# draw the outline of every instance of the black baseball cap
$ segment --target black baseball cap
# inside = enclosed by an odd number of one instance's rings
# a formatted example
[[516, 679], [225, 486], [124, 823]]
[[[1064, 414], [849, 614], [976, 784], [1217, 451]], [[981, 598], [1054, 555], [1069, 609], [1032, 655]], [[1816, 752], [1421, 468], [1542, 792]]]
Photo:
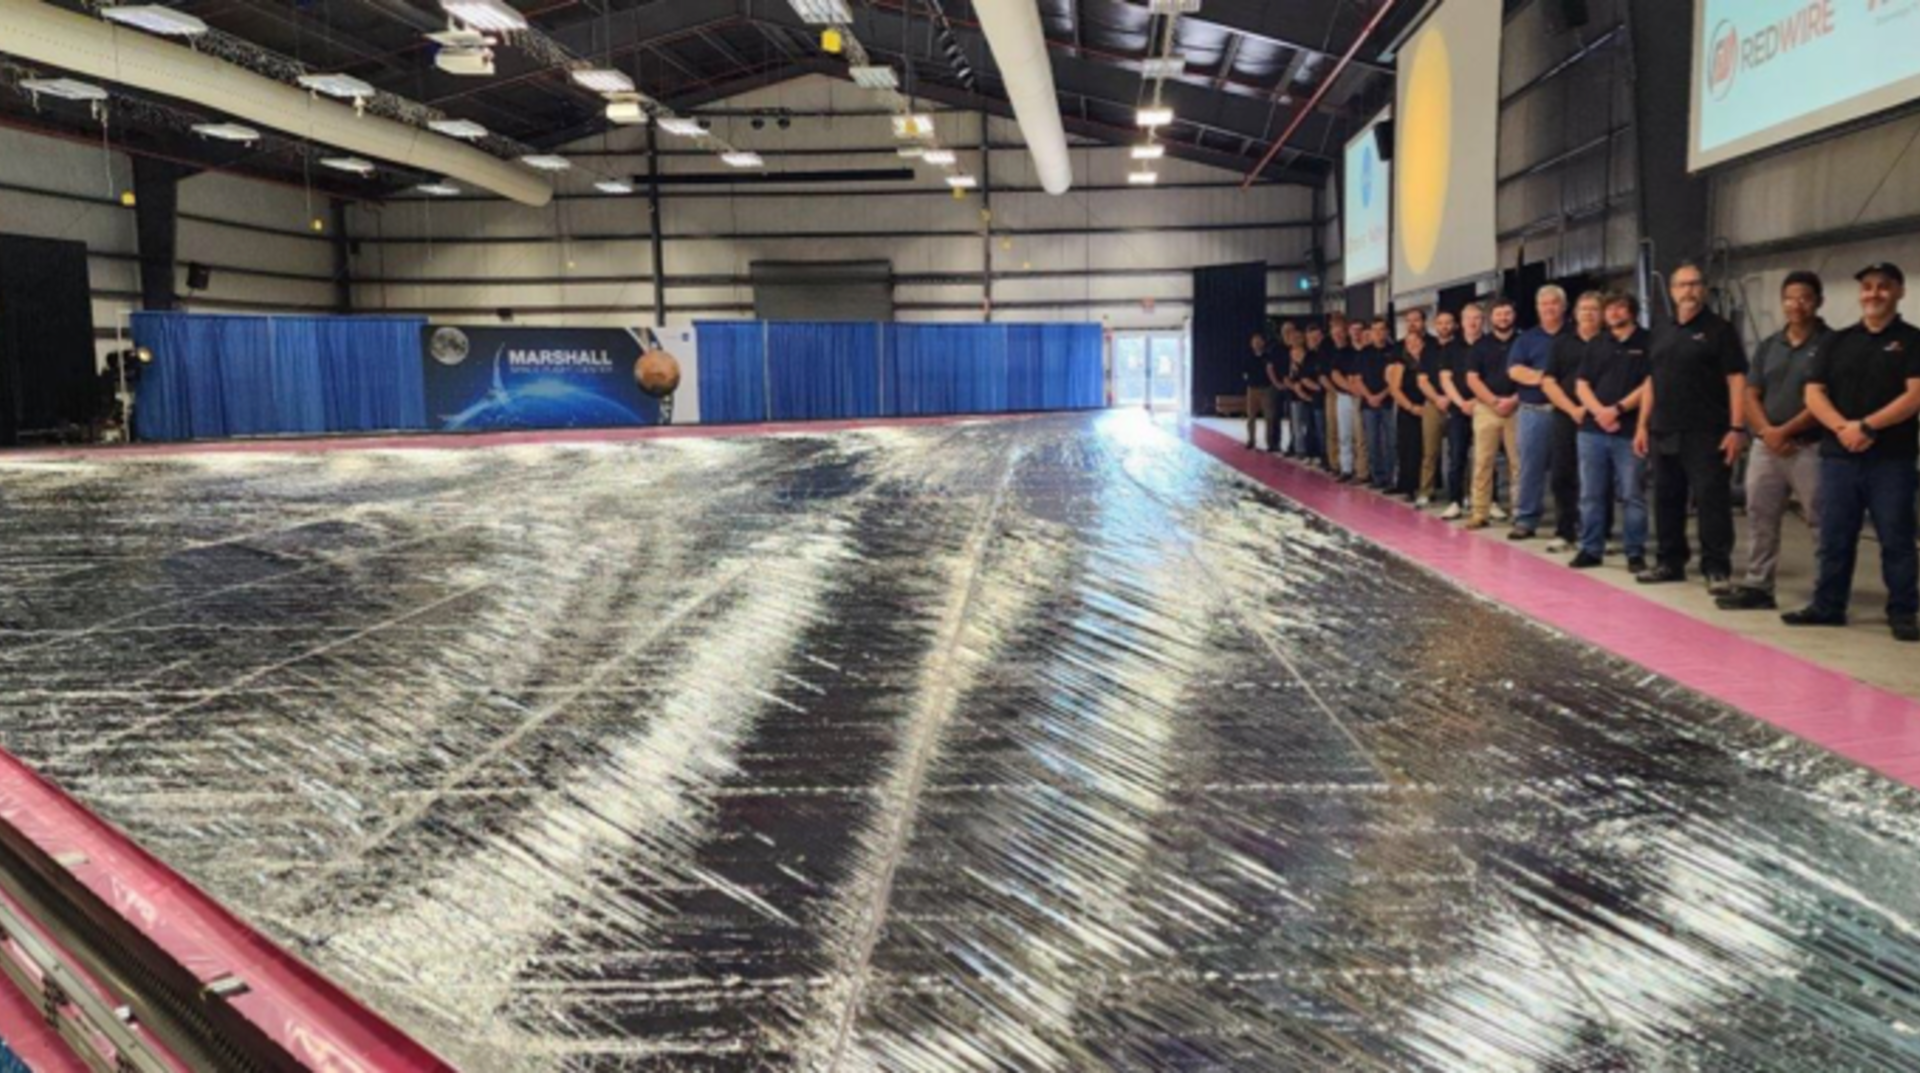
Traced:
[[1855, 275], [1855, 280], [1860, 281], [1872, 275], [1880, 275], [1890, 278], [1897, 283], [1902, 285], [1906, 284], [1904, 273], [1897, 265], [1885, 262], [1870, 265]]

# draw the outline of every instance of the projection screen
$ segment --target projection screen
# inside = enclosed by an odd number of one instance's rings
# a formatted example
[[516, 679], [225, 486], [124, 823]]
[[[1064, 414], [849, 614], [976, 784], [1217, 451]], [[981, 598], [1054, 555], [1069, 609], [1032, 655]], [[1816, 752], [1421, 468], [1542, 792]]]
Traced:
[[1345, 152], [1345, 175], [1342, 196], [1344, 231], [1343, 257], [1345, 283], [1351, 285], [1376, 280], [1387, 275], [1390, 269], [1389, 216], [1391, 166], [1384, 148], [1379, 145], [1380, 124], [1389, 114], [1383, 113], [1348, 143]]
[[1501, 0], [1446, 0], [1399, 49], [1396, 118], [1393, 290], [1397, 295], [1430, 290], [1490, 274], [1497, 266], [1495, 182], [1502, 10]]
[[1701, 170], [1894, 107], [1920, 96], [1920, 0], [1695, 0], [1690, 169]]

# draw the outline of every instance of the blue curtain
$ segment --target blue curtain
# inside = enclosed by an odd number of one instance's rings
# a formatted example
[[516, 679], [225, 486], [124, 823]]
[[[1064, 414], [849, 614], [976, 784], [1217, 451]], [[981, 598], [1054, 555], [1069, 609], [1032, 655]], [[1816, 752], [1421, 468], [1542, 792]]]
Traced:
[[778, 420], [937, 415], [1100, 408], [1105, 404], [1104, 333], [1098, 324], [936, 324], [699, 322], [699, 376], [702, 422], [719, 423]]
[[766, 385], [765, 348], [767, 337], [766, 324], [758, 322], [697, 322], [696, 326], [698, 363], [697, 372], [701, 423], [750, 423], [768, 420]]
[[426, 426], [419, 342], [424, 319], [197, 315], [172, 312], [141, 312], [132, 317], [134, 341], [152, 351], [155, 360], [144, 375], [136, 403], [136, 428], [141, 439], [161, 441], [379, 430], [417, 430]]
[[768, 323], [767, 350], [768, 392], [772, 420], [844, 419], [879, 416], [882, 361], [882, 323], [786, 323]]

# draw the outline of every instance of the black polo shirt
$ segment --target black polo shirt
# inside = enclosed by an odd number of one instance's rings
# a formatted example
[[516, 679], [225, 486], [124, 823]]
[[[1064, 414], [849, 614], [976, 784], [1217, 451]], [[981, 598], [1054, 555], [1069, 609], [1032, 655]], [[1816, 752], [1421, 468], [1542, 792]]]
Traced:
[[1564, 333], [1555, 339], [1553, 353], [1545, 372], [1560, 388], [1568, 396], [1577, 400], [1576, 384], [1580, 370], [1590, 349], [1603, 344], [1611, 337], [1605, 329], [1591, 343], [1581, 338], [1577, 332]]
[[1391, 358], [1387, 351], [1368, 347], [1357, 355], [1354, 364], [1353, 372], [1359, 376], [1368, 394], [1375, 395], [1385, 392], [1388, 388], [1387, 371]]
[[[1443, 371], [1451, 373], [1456, 391], [1463, 397], [1472, 400], [1472, 395], [1466, 381], [1472, 355], [1472, 348], [1463, 338], [1457, 337], [1443, 348], [1445, 355]], [[1439, 386], [1444, 390], [1444, 383]]]
[[[1920, 379], [1920, 331], [1900, 317], [1876, 334], [1860, 323], [1834, 335], [1830, 346], [1814, 358], [1808, 382], [1824, 386], [1833, 406], [1848, 420], [1864, 420], [1905, 393], [1908, 379]], [[1875, 433], [1873, 446], [1863, 455], [1852, 455], [1830, 431], [1822, 439], [1822, 456], [1844, 458], [1857, 456], [1913, 458], [1920, 450], [1920, 420], [1911, 419]]]
[[[1419, 373], [1428, 379], [1436, 391], [1444, 395], [1444, 385], [1441, 378], [1442, 373], [1449, 369], [1453, 350], [1457, 342], [1442, 344], [1436, 341], [1428, 346], [1421, 359]], [[1424, 392], [1418, 392], [1417, 399], [1427, 404]]]
[[1302, 381], [1311, 380], [1316, 384], [1316, 388], [1302, 387], [1308, 402], [1321, 405], [1325, 400], [1326, 388], [1325, 353], [1323, 349], [1309, 349], [1304, 360], [1298, 369], [1297, 378]]
[[[1651, 344], [1647, 331], [1636, 329], [1624, 342], [1608, 332], [1587, 345], [1576, 379], [1587, 383], [1594, 397], [1604, 406], [1613, 407], [1640, 388], [1652, 373]], [[1591, 416], [1583, 421], [1581, 430], [1632, 437], [1638, 418], [1637, 411], [1623, 413], [1619, 432], [1605, 432]]]
[[[1471, 371], [1478, 374], [1487, 388], [1494, 396], [1502, 398], [1514, 396], [1518, 389], [1509, 372], [1509, 358], [1513, 345], [1518, 339], [1517, 335], [1503, 342], [1494, 333], [1488, 333], [1475, 343], [1469, 363]], [[1462, 385], [1463, 396], [1467, 396], [1468, 388]]]
[[1720, 316], [1704, 310], [1686, 325], [1671, 322], [1654, 330], [1650, 344], [1655, 400], [1650, 429], [1661, 434], [1687, 432], [1726, 433], [1731, 415], [1728, 376], [1745, 375], [1748, 365], [1746, 350], [1735, 328]]

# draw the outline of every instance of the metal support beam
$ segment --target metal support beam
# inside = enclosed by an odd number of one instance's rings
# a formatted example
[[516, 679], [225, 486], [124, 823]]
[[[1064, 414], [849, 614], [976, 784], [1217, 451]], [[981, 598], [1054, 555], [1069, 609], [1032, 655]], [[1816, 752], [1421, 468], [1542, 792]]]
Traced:
[[139, 258], [142, 309], [150, 311], [169, 311], [179, 307], [175, 269], [178, 247], [178, 182], [196, 171], [171, 162], [136, 155], [132, 159], [134, 174], [136, 240]]
[[992, 203], [993, 186], [992, 182], [991, 149], [989, 137], [990, 118], [984, 114], [977, 114], [980, 122], [981, 184], [984, 214], [982, 287], [984, 322], [994, 322], [993, 270], [994, 250], [994, 229]]
[[662, 215], [659, 158], [657, 150], [657, 127], [649, 124], [647, 131], [649, 230], [650, 238], [652, 287], [654, 296], [654, 325], [656, 329], [664, 327], [667, 319], [666, 292], [669, 281], [664, 258], [664, 233]]
[[333, 278], [336, 310], [343, 314], [352, 313], [354, 306], [351, 261], [351, 240], [348, 234], [349, 204], [345, 199], [333, 198], [330, 202], [330, 220], [329, 224], [333, 259]]

